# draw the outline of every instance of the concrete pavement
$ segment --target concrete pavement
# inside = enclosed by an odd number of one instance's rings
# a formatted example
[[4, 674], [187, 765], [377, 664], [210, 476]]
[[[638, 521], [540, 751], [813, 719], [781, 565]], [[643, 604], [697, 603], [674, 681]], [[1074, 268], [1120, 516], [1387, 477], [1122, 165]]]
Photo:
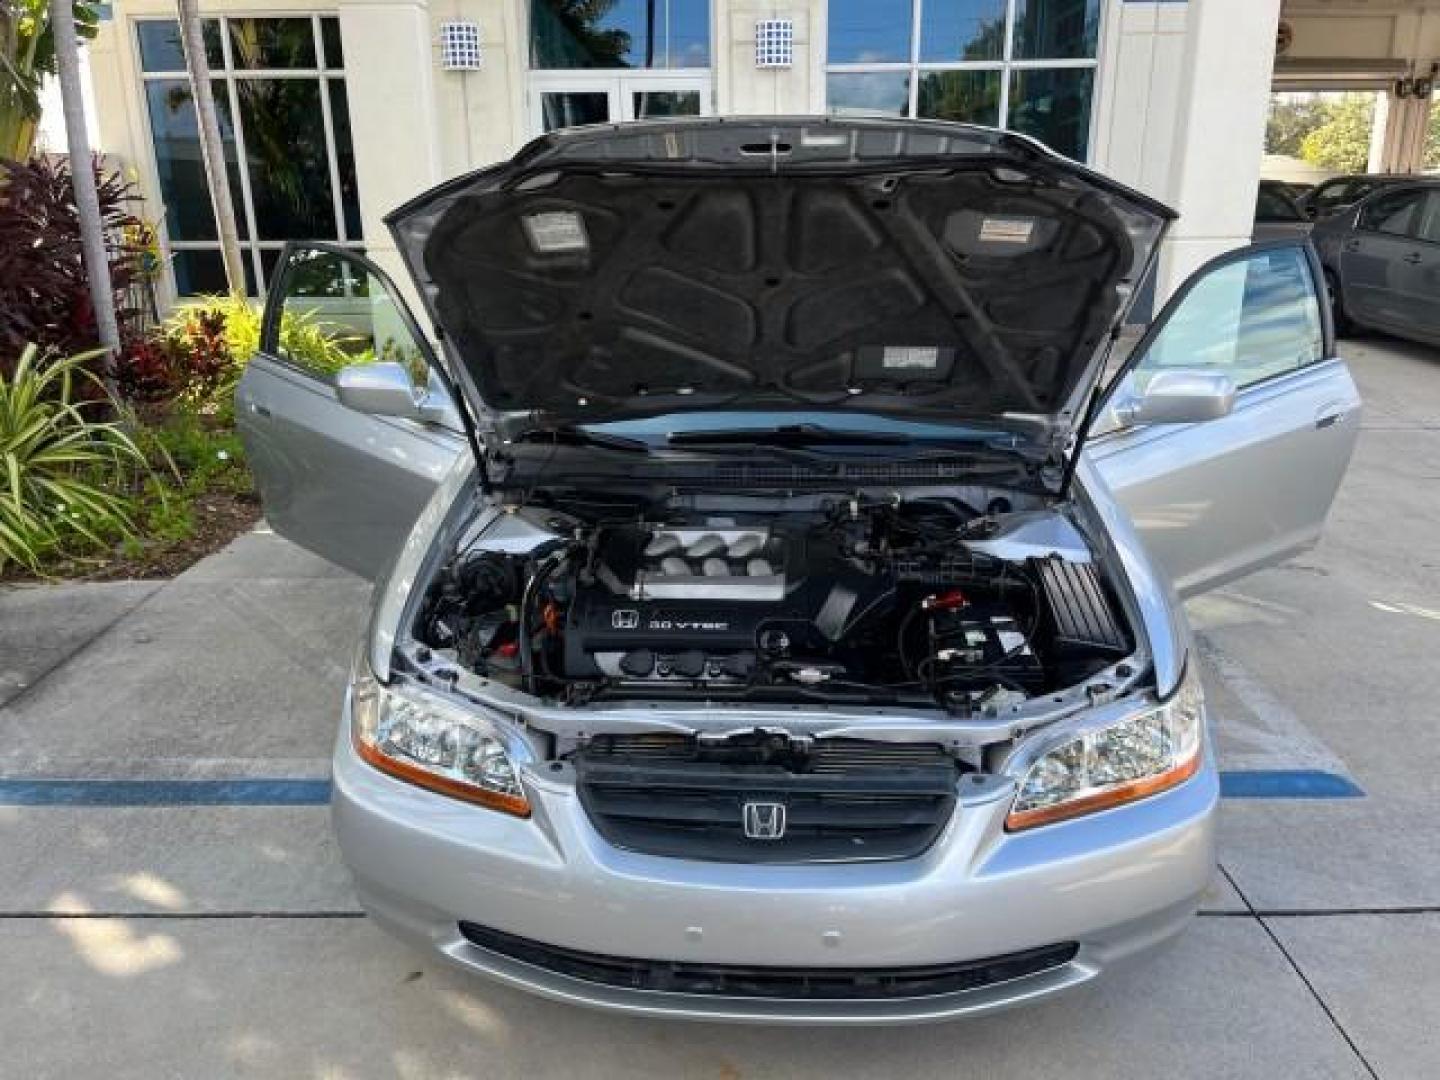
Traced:
[[[1433, 735], [1440, 671], [1440, 353], [1380, 339], [1346, 344], [1367, 402], [1364, 433], [1323, 544], [1299, 561], [1240, 582], [1192, 605], [1225, 768], [1331, 768], [1356, 780], [1366, 797], [1339, 801], [1227, 800], [1222, 811], [1222, 873], [1192, 931], [1155, 963], [1041, 1008], [939, 1027], [823, 1032], [619, 1020], [544, 1002], [457, 975], [392, 941], [359, 916], [322, 806], [82, 807], [0, 805], [0, 968], [8, 977], [0, 1018], [6, 1076], [542, 1077], [547, 1076], [993, 1076], [1428, 1077], [1440, 1072], [1440, 785], [1440, 745]], [[263, 532], [245, 538], [173, 581], [0, 592], [0, 776], [126, 778], [323, 777], [344, 673], [369, 587]]]

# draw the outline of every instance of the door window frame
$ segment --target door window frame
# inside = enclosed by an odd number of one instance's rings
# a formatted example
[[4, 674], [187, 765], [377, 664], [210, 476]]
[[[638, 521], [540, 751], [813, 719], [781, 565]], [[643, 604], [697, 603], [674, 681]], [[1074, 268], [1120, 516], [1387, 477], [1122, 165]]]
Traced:
[[[1357, 211], [1354, 224], [1355, 230], [1368, 236], [1408, 242], [1428, 242], [1417, 232], [1429, 209], [1428, 204], [1435, 200], [1440, 193], [1440, 187], [1393, 185], [1382, 188], [1373, 193], [1373, 198], [1363, 199]], [[1385, 232], [1366, 223], [1367, 215], [1379, 201], [1401, 195], [1419, 195], [1420, 203], [1414, 224], [1415, 232]]]
[[[1239, 412], [1257, 397], [1269, 397], [1273, 390], [1283, 391], [1284, 381], [1300, 377], [1336, 359], [1336, 336], [1331, 305], [1324, 300], [1322, 263], [1310, 240], [1278, 239], [1254, 243], [1226, 252], [1209, 260], [1191, 274], [1176, 291], [1108, 382], [1096, 392], [1093, 405], [1080, 432], [1079, 443], [1074, 449], [1075, 461], [1091, 437], [1093, 427], [1104, 415], [1114, 396], [1136, 369], [1157, 338], [1198, 284], [1212, 273], [1266, 251], [1296, 249], [1302, 252], [1316, 292], [1321, 325], [1322, 347], [1319, 359], [1303, 365], [1274, 373], [1242, 386], [1237, 385], [1235, 403], [1231, 416]], [[1187, 428], [1191, 425], [1160, 425], [1142, 424], [1114, 428], [1093, 434], [1095, 441], [1134, 436], [1164, 435], [1174, 428]]]
[[279, 330], [285, 307], [286, 287], [294, 272], [293, 255], [298, 251], [319, 251], [351, 262], [371, 278], [372, 284], [377, 283], [385, 290], [403, 325], [420, 350], [429, 370], [439, 374], [448, 391], [454, 396], [448, 377], [439, 365], [437, 356], [429, 338], [424, 335], [402, 293], [388, 274], [360, 250], [340, 242], [294, 240], [285, 242], [266, 296], [257, 351], [320, 385], [333, 386], [334, 376], [323, 374], [296, 362], [279, 350]]

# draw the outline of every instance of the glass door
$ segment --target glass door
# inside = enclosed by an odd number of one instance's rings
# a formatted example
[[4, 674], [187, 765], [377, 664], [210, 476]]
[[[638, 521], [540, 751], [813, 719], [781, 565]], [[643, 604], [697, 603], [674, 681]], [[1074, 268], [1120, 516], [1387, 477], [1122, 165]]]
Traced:
[[681, 74], [665, 71], [635, 71], [607, 73], [535, 72], [531, 73], [530, 96], [531, 126], [534, 134], [542, 134], [562, 128], [590, 124], [687, 116], [710, 115], [713, 111], [709, 71]]
[[626, 74], [621, 77], [622, 106], [625, 120], [645, 120], [687, 116], [710, 115], [712, 111], [709, 74], [701, 76], [687, 75], [678, 76], [668, 72]]
[[621, 117], [622, 100], [617, 79], [609, 74], [557, 73], [532, 73], [531, 90], [531, 124], [534, 134], [542, 134], [562, 128], [618, 121]]

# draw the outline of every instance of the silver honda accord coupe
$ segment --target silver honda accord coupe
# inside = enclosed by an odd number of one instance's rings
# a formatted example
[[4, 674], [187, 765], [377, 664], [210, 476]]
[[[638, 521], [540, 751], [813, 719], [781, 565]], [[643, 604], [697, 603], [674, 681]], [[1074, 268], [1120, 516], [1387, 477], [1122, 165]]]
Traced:
[[1218, 781], [1199, 674], [1180, 600], [1299, 551], [1316, 540], [1355, 443], [1361, 402], [1334, 343], [1319, 265], [1303, 239], [1228, 252], [1197, 271], [1131, 349], [1116, 342], [1173, 214], [1162, 205], [1012, 133], [933, 122], [765, 117], [579, 128], [534, 141], [509, 162], [444, 184], [390, 215], [394, 246], [371, 251], [409, 272], [405, 288], [351, 247], [296, 243], [280, 258], [260, 347], [238, 390], [237, 411], [273, 529], [377, 583], [347, 694], [334, 756], [334, 827], [364, 906], [379, 923], [464, 968], [563, 1001], [650, 1015], [767, 1022], [884, 1023], [957, 1017], [1039, 999], [1114, 971], [1183, 930], [1213, 874]]

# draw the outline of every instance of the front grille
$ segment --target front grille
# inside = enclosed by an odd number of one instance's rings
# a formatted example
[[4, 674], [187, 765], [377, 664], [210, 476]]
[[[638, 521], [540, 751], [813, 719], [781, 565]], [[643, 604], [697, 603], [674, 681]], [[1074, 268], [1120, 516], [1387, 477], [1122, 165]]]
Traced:
[[1062, 943], [990, 958], [944, 964], [895, 968], [804, 968], [742, 966], [613, 957], [544, 944], [463, 921], [458, 928], [471, 944], [508, 958], [589, 983], [632, 990], [725, 997], [812, 1000], [872, 1000], [922, 998], [969, 991], [1047, 971], [1072, 961], [1079, 949], [1075, 943]]
[[[602, 736], [573, 756], [580, 799], [594, 826], [610, 843], [627, 850], [686, 859], [755, 863], [790, 863], [887, 860], [915, 857], [933, 843], [953, 813], [959, 765], [940, 745], [884, 743], [850, 739], [791, 740], [781, 736], [758, 734], [709, 745], [683, 736]], [[779, 805], [784, 817], [783, 835], [768, 839], [746, 834], [746, 807], [748, 803]]]

